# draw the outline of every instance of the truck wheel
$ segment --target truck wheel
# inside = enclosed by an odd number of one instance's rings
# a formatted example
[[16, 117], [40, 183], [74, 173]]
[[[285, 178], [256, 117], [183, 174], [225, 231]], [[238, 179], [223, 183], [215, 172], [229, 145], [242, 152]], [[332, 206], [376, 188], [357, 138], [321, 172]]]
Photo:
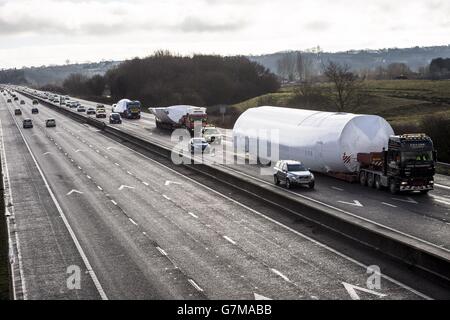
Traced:
[[274, 182], [276, 186], [277, 184], [277, 187], [280, 183], [279, 179], [278, 179], [277, 175], [274, 175]]
[[368, 187], [373, 188], [374, 188], [375, 185], [374, 176], [372, 173], [369, 173], [367, 176], [367, 183]]
[[399, 190], [398, 189], [396, 183], [394, 179], [392, 179], [389, 184], [390, 193], [394, 195], [398, 193]]
[[377, 190], [381, 190], [382, 189], [381, 180], [380, 176], [376, 175], [375, 178], [375, 187]]
[[366, 186], [367, 184], [367, 177], [365, 172], [363, 171], [364, 172], [360, 172], [359, 179], [360, 183], [362, 186]]
[[289, 179], [286, 179], [286, 187], [287, 189], [291, 189], [291, 184]]

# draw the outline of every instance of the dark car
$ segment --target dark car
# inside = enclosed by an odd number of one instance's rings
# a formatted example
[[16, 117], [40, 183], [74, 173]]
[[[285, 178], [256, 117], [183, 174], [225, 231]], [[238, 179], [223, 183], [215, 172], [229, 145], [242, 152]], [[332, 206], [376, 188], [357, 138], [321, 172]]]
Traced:
[[22, 113], [21, 109], [17, 109], [19, 108], [15, 109], [14, 113], [16, 114], [14, 115], [22, 115]]
[[21, 105], [25, 105], [25, 101], [23, 100], [21, 100], [20, 103]]
[[33, 128], [33, 124], [31, 119], [24, 119], [23, 122], [23, 128]]
[[12, 100], [11, 99], [7, 99], [7, 103], [12, 103]]
[[32, 108], [31, 112], [33, 113], [31, 114], [38, 114], [39, 112], [38, 108]]
[[313, 189], [315, 185], [315, 178], [313, 174], [309, 170], [305, 168], [301, 162], [295, 161], [290, 161], [282, 160], [277, 162], [276, 166], [274, 167], [275, 171], [274, 176], [274, 182], [277, 186], [281, 183], [285, 184], [286, 188], [290, 189], [293, 185], [306, 185], [310, 188]]
[[122, 122], [122, 120], [120, 114], [116, 113], [111, 113], [109, 119], [109, 123], [112, 124], [121, 124]]
[[46, 122], [46, 127], [56, 127], [56, 123], [55, 119], [47, 119]]
[[33, 100], [32, 104], [34, 105], [38, 105], [39, 104], [38, 100]]
[[18, 97], [14, 97], [14, 101], [18, 101], [19, 100]]
[[192, 154], [197, 153], [195, 152], [202, 153], [209, 152], [210, 148], [209, 149], [209, 144], [206, 140], [205, 138], [192, 138], [189, 143], [190, 145], [190, 149]]

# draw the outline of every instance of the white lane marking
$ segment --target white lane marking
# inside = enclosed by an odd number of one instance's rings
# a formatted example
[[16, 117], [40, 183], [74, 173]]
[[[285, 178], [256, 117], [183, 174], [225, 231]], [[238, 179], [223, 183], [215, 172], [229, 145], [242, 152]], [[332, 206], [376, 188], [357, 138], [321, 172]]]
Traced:
[[156, 249], [164, 256], [168, 256], [168, 254], [161, 248], [157, 246]]
[[445, 189], [450, 190], [450, 186], [443, 185], [441, 184], [436, 184], [435, 182], [434, 186], [438, 186], [437, 187]]
[[236, 245], [236, 242], [229, 237], [227, 236], [223, 236], [223, 238], [229, 242], [234, 245]]
[[419, 203], [410, 197], [408, 197], [403, 199], [401, 198], [391, 198], [394, 200], [408, 203], [417, 204]]
[[91, 148], [94, 146], [90, 145], [88, 146]]
[[65, 225], [79, 253], [83, 261], [100, 296], [104, 300], [109, 300], [99, 281], [88, 259], [77, 238], [66, 217], [61, 207], [49, 185], [47, 180], [32, 151], [21, 130], [16, 121], [15, 121], [24, 142], [38, 170], [51, 197]]
[[360, 298], [356, 291], [357, 290], [370, 294], [375, 295], [381, 298], [386, 297], [387, 295], [361, 287], [357, 286], [347, 283], [343, 282], [342, 284], [343, 284], [346, 290], [352, 299], [353, 300], [360, 300]]
[[171, 199], [171, 198], [164, 194], [163, 195], [163, 196], [165, 199], [170, 201]]
[[[165, 169], [207, 190], [236, 204], [237, 205], [250, 211], [266, 220], [271, 222], [305, 239], [326, 250], [335, 254], [360, 267], [365, 271], [369, 266], [351, 257], [328, 246], [277, 221], [223, 194], [173, 169], [124, 145], [120, 145], [123, 147], [143, 158], [144, 158]], [[421, 242], [446, 251], [450, 253], [450, 250], [440, 247], [432, 243], [378, 223], [361, 217], [357, 215], [325, 203], [302, 195], [297, 194], [286, 189], [285, 191], [295, 195], [323, 205], [356, 218], [369, 222], [378, 226], [398, 233]], [[420, 292], [405, 284], [386, 275], [382, 274], [381, 277], [403, 288], [424, 299], [433, 300], [432, 298]], [[244, 173], [241, 173], [245, 176], [250, 177], [258, 181], [268, 184], [266, 181], [256, 178]], [[116, 141], [106, 136], [103, 137], [115, 143], [118, 143]]]
[[66, 194], [66, 195], [70, 195], [74, 193], [81, 194], [82, 194], [84, 193], [80, 191], [75, 189], [72, 189], [71, 191]]
[[46, 152], [42, 155], [47, 155], [51, 154], [51, 152]]
[[365, 207], [357, 200], [352, 200], [354, 201], [353, 203], [349, 202], [341, 201], [337, 201], [340, 203], [345, 204], [356, 207]]
[[117, 202], [113, 200], [111, 200], [112, 203], [117, 206]]
[[131, 218], [129, 218], [129, 221], [133, 224], [137, 226], [138, 224]]
[[259, 294], [255, 293], [254, 294], [254, 300], [273, 300], [269, 298]]
[[396, 208], [398, 207], [389, 203], [383, 202], [382, 203], [383, 205], [395, 208]]
[[130, 175], [132, 175], [134, 174], [129, 171], [126, 172]]
[[202, 292], [204, 291], [194, 280], [190, 279], [188, 279], [188, 281], [197, 291]]
[[169, 186], [171, 184], [181, 185], [181, 183], [168, 180], [165, 182], [165, 186]]
[[330, 187], [333, 189], [339, 191], [344, 191], [344, 189], [336, 187], [332, 186], [334, 187]]
[[97, 188], [102, 191], [103, 191], [102, 187], [101, 186], [97, 186]]
[[149, 183], [143, 181], [142, 183], [147, 186], [149, 186]]
[[197, 219], [198, 219], [198, 216], [191, 212], [188, 212], [188, 214]]
[[85, 150], [76, 149], [78, 150], [74, 151], [77, 153], [82, 152]]
[[279, 271], [273, 268], [269, 269], [275, 274], [277, 275], [287, 282], [291, 282], [290, 279]]
[[78, 169], [81, 170], [82, 170], [82, 167], [78, 166]]
[[115, 164], [116, 166], [120, 166], [120, 164], [116, 163]]
[[121, 185], [118, 189], [120, 191], [121, 191], [125, 188], [130, 189], [136, 189], [133, 187], [125, 185]]
[[88, 174], [86, 177], [91, 180], [92, 179]]
[[443, 204], [450, 205], [450, 199], [449, 199], [435, 195], [430, 195], [430, 197], [434, 199], [434, 201], [438, 202]]

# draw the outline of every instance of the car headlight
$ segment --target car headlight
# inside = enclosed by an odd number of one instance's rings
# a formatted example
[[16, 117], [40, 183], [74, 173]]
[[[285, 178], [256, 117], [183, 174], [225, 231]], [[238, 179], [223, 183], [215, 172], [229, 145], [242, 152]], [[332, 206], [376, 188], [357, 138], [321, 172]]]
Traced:
[[315, 180], [315, 176], [311, 173], [310, 178], [312, 179], [310, 180]]

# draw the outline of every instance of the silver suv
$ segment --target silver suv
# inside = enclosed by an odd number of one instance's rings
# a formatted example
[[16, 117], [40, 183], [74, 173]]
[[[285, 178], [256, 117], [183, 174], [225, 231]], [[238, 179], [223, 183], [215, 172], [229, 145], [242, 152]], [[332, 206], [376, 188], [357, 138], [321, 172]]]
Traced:
[[314, 188], [315, 184], [315, 178], [313, 174], [307, 169], [304, 166], [301, 162], [289, 160], [279, 160], [274, 168], [274, 184], [278, 185], [282, 183], [289, 189], [296, 185], [303, 185], [307, 186], [312, 189]]

